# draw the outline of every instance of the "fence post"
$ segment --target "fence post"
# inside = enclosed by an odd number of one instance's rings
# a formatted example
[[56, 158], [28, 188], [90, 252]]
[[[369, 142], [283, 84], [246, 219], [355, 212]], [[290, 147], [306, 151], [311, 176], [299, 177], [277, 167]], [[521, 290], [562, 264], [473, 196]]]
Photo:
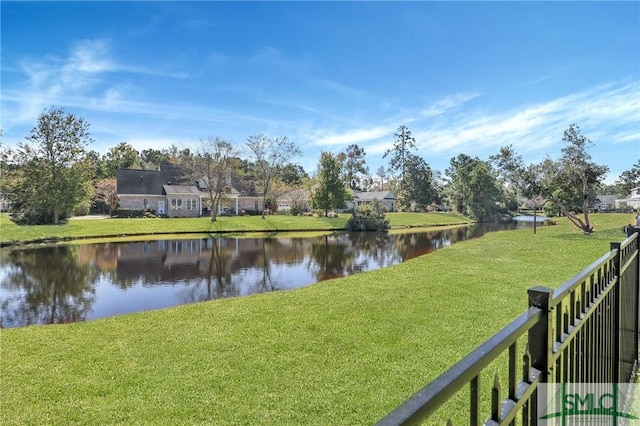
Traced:
[[640, 352], [639, 354], [640, 344], [639, 338], [640, 332], [640, 227], [634, 227], [635, 234], [637, 232], [636, 243], [636, 257], [635, 261], [637, 266], [633, 272], [633, 284], [635, 291], [635, 299], [634, 308], [635, 312], [634, 331], [634, 351], [636, 364], [640, 359]]
[[622, 327], [621, 316], [622, 275], [621, 266], [621, 243], [617, 242], [610, 242], [610, 250], [615, 250], [616, 253], [613, 259], [613, 267], [616, 280], [614, 290], [613, 299], [615, 304], [614, 309], [614, 324], [610, 325], [609, 329], [613, 334], [613, 351], [612, 358], [614, 363], [612, 383], [620, 383], [620, 369], [622, 368], [621, 355], [621, 336], [620, 336]]
[[553, 290], [547, 287], [537, 286], [528, 290], [529, 302], [529, 307], [536, 307], [542, 310], [545, 318], [529, 330], [528, 337], [528, 341], [531, 358], [531, 366], [539, 370], [542, 373], [541, 382], [546, 384], [552, 376], [552, 367], [548, 361], [552, 358], [553, 342], [550, 302]]
[[[543, 312], [543, 318], [528, 331], [528, 343], [530, 358], [530, 367], [534, 368], [540, 371], [540, 383], [554, 382], [553, 367], [550, 362], [552, 358], [553, 344], [554, 334], [553, 334], [550, 304], [553, 292], [549, 287], [537, 286], [532, 288], [528, 289], [529, 307], [537, 307]], [[538, 425], [538, 390], [531, 397], [530, 409], [524, 423], [533, 426]], [[531, 375], [529, 372], [529, 378], [531, 381]]]

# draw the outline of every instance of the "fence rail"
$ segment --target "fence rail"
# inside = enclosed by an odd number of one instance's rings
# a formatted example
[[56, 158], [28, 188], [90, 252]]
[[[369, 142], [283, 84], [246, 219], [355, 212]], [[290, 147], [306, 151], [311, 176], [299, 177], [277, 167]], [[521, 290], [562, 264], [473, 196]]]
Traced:
[[[632, 381], [638, 362], [640, 260], [639, 256], [640, 228], [635, 228], [633, 233], [621, 243], [611, 243], [610, 251], [556, 290], [542, 287], [528, 289], [529, 309], [471, 353], [378, 422], [378, 426], [420, 424], [465, 386], [469, 386], [468, 416], [470, 425], [487, 424], [514, 425], [519, 417], [524, 426], [537, 424], [537, 391], [540, 383], [619, 383]], [[491, 378], [490, 393], [483, 395], [480, 390], [482, 372], [500, 356], [507, 356], [504, 375], [508, 377], [504, 395], [497, 374]], [[482, 396], [490, 400], [487, 414], [483, 415]]]

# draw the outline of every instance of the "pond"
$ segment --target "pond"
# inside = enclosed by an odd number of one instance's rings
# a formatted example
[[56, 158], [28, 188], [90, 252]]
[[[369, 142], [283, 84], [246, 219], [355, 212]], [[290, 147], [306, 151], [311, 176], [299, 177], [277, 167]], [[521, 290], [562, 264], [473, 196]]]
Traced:
[[284, 290], [305, 286], [324, 280], [390, 266], [470, 238], [477, 238], [490, 231], [512, 229], [522, 224], [479, 224], [456, 228], [394, 234], [378, 233], [338, 233], [317, 237], [231, 238], [227, 237], [49, 246], [0, 250], [0, 326], [15, 327], [39, 324], [60, 324], [222, 298], [244, 296], [257, 293]]

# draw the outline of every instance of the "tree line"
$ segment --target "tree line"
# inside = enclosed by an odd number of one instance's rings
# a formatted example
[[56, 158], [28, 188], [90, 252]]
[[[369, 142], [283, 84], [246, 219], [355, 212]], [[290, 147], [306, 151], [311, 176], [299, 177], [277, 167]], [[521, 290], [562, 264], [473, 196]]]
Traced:
[[[366, 163], [366, 151], [356, 144], [349, 145], [343, 153], [322, 152], [315, 172], [312, 176], [294, 161], [302, 152], [297, 144], [285, 136], [272, 137], [262, 134], [250, 135], [243, 145], [235, 145], [220, 137], [205, 137], [182, 149], [172, 145], [168, 148], [137, 150], [127, 142], [121, 142], [102, 155], [87, 148], [93, 143], [87, 121], [59, 107], [50, 107], [40, 114], [33, 129], [14, 150], [2, 148], [0, 160], [0, 193], [10, 197], [12, 220], [28, 224], [59, 223], [72, 216], [103, 206], [111, 210], [117, 206], [116, 171], [122, 168], [156, 169], [164, 163], [180, 164], [188, 173], [187, 178], [208, 192], [212, 220], [216, 220], [217, 209], [232, 185], [241, 192], [262, 197], [264, 209], [277, 210], [276, 196], [306, 188], [311, 194], [312, 207], [325, 212], [346, 207], [345, 203], [353, 198], [353, 191], [388, 191], [396, 195], [397, 211], [431, 211], [445, 207], [476, 220], [490, 220], [517, 208], [519, 197], [543, 199], [546, 214], [567, 216], [578, 228], [587, 233], [592, 231], [588, 213], [596, 194], [611, 193], [622, 198], [634, 187], [640, 185], [640, 159], [630, 170], [623, 172], [613, 186], [602, 183], [609, 167], [595, 163], [587, 151], [593, 143], [582, 134], [578, 125], [572, 123], [562, 136], [563, 147], [559, 159], [547, 157], [539, 163], [526, 164], [511, 145], [500, 148], [499, 152], [485, 160], [463, 154], [453, 157], [444, 173], [434, 170], [417, 153], [416, 141], [408, 127], [401, 124], [394, 134], [393, 145], [382, 156], [389, 161], [387, 167], [380, 166], [373, 175]], [[301, 213], [306, 200], [301, 196], [292, 198], [291, 214]]]

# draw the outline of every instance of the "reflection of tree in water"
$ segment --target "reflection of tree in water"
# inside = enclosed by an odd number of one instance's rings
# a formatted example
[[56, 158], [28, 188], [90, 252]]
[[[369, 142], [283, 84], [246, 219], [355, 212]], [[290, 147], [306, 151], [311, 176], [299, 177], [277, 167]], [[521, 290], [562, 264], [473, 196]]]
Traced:
[[366, 266], [373, 262], [379, 267], [385, 267], [395, 263], [399, 263], [403, 260], [394, 247], [395, 235], [390, 235], [386, 232], [352, 232], [347, 235], [351, 244], [357, 249], [359, 258], [366, 257]]
[[311, 272], [315, 272], [317, 281], [340, 277], [362, 271], [367, 261], [357, 264], [354, 262], [356, 252], [354, 248], [347, 240], [344, 236], [325, 236], [317, 239], [311, 243], [309, 251], [310, 255], [308, 259], [307, 267]]
[[487, 232], [501, 230], [508, 228], [508, 225], [502, 224], [489, 224], [478, 224], [450, 229], [427, 232], [407, 233], [399, 234], [396, 243], [398, 251], [404, 260], [424, 255], [457, 242], [483, 237]]
[[222, 245], [219, 238], [202, 240], [202, 251], [210, 253], [207, 259], [199, 262], [199, 269], [202, 278], [195, 284], [187, 288], [188, 295], [184, 298], [186, 303], [198, 302], [220, 298], [238, 296], [238, 288], [233, 284], [232, 263], [234, 256], [233, 250], [227, 245]]
[[69, 246], [61, 246], [33, 249], [8, 251], [8, 260], [13, 264], [7, 268], [1, 287], [15, 291], [1, 302], [3, 326], [22, 326], [36, 324], [59, 324], [85, 320], [95, 300], [95, 282], [99, 274], [98, 270], [87, 264], [79, 261], [77, 247]]
[[398, 251], [402, 259], [409, 259], [430, 253], [449, 244], [451, 240], [451, 236], [449, 231], [436, 231], [432, 232], [405, 233], [397, 235], [396, 246]]

